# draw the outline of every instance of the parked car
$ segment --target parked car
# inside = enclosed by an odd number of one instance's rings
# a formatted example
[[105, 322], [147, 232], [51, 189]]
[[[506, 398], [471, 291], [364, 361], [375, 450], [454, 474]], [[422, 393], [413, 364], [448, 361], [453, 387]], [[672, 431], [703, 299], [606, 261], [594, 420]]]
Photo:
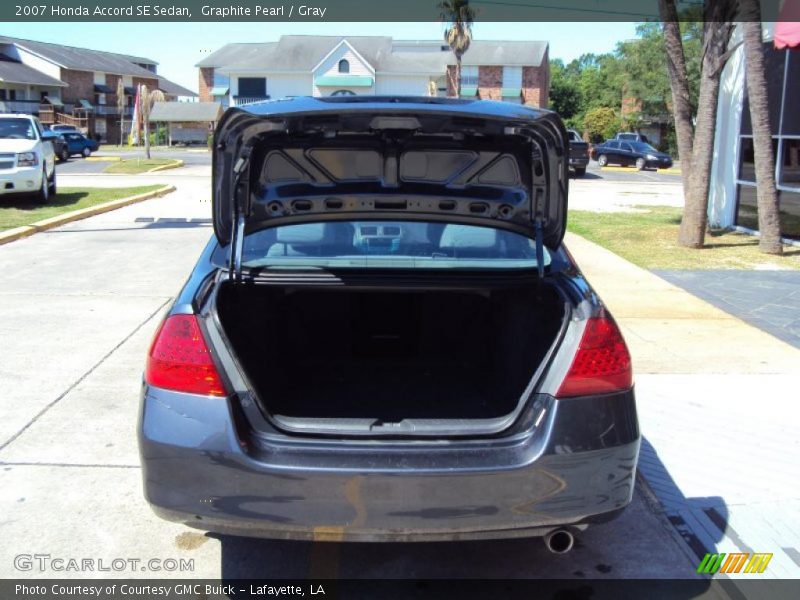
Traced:
[[59, 133], [47, 130], [44, 130], [42, 136], [43, 140], [51, 142], [53, 146], [56, 158], [60, 162], [64, 162], [68, 160], [70, 155], [66, 141]]
[[426, 98], [344, 97], [288, 99], [228, 109], [217, 127], [212, 159], [213, 236], [154, 337], [145, 368], [138, 433], [146, 498], [159, 516], [204, 530], [276, 538], [397, 541], [543, 536], [552, 552], [568, 552], [576, 530], [617, 516], [632, 499], [640, 437], [635, 408], [630, 357], [620, 330], [564, 247], [568, 188], [568, 135], [556, 113], [497, 102]]
[[673, 163], [672, 159], [668, 154], [658, 151], [650, 145], [643, 142], [629, 142], [613, 140], [609, 140], [592, 148], [591, 155], [592, 159], [596, 160], [601, 167], [610, 164], [618, 164], [622, 166], [635, 166], [638, 170], [651, 169], [663, 169], [670, 168]]
[[77, 132], [65, 132], [61, 134], [66, 142], [69, 155], [74, 155], [79, 154], [85, 157], [89, 157], [93, 151], [97, 150], [99, 146], [97, 142], [88, 138], [82, 134]]
[[80, 132], [76, 126], [64, 124], [54, 124], [49, 126], [49, 129], [54, 132], [60, 133], [67, 132]]
[[639, 142], [650, 143], [646, 135], [635, 132], [620, 132], [616, 134], [614, 139], [618, 141], [634, 141]]
[[0, 194], [32, 193], [38, 202], [45, 203], [56, 193], [55, 153], [53, 143], [43, 139], [44, 130], [38, 118], [32, 115], [20, 114], [0, 114]]
[[574, 171], [577, 176], [584, 176], [589, 162], [589, 148], [588, 143], [584, 142], [580, 135], [575, 130], [568, 130], [569, 142], [569, 165]]

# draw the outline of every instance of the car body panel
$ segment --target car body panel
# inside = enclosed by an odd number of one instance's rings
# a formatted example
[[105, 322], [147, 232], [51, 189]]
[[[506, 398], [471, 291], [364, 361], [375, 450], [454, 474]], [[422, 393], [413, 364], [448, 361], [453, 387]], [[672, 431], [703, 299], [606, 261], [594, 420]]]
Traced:
[[[212, 205], [215, 233], [223, 246], [232, 240], [238, 215], [242, 215], [245, 232], [289, 223], [331, 220], [409, 219], [480, 224], [512, 230], [534, 238], [539, 228], [546, 246], [556, 248], [563, 238], [566, 220], [568, 139], [562, 123], [555, 113], [506, 103], [435, 98], [338, 97], [334, 98], [300, 98], [264, 102], [226, 111], [216, 131], [212, 163], [213, 181]], [[252, 168], [259, 172], [241, 179], [235, 171]]]
[[98, 150], [99, 144], [95, 141], [87, 138], [79, 132], [66, 131], [61, 133], [61, 137], [65, 140], [70, 154], [82, 154], [87, 147], [92, 152]]
[[589, 144], [583, 141], [575, 131], [569, 129], [569, 166], [574, 169], [581, 169], [585, 170], [589, 162]]
[[254, 439], [237, 422], [237, 406], [222, 398], [192, 397], [144, 386], [140, 428], [140, 447], [147, 498], [159, 516], [197, 528], [243, 535], [289, 539], [326, 539], [326, 534], [335, 534], [336, 541], [430, 541], [541, 535], [560, 526], [577, 526], [613, 515], [631, 501], [640, 439], [632, 393], [557, 401], [548, 395], [538, 398], [534, 406], [544, 414], [537, 427], [512, 437], [486, 440], [382, 443], [379, 453], [372, 442], [290, 438]]

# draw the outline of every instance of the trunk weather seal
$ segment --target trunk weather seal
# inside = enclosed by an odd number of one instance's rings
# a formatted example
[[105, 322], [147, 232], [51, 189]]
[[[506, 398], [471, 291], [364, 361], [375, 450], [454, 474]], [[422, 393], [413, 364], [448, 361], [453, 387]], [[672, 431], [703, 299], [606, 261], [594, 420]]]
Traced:
[[[573, 312], [571, 304], [559, 286], [550, 283], [561, 300], [563, 308], [561, 325], [554, 339], [518, 400], [517, 406], [507, 415], [490, 419], [480, 419], [482, 427], [470, 427], [468, 431], [458, 432], [432, 428], [428, 431], [393, 431], [377, 432], [371, 427], [365, 431], [354, 431], [348, 427], [337, 430], [333, 428], [317, 431], [287, 424], [284, 417], [271, 413], [260, 398], [240, 362], [234, 352], [220, 320], [217, 305], [219, 286], [226, 283], [225, 277], [218, 277], [214, 292], [208, 296], [204, 314], [209, 327], [212, 323], [215, 329], [211, 337], [212, 346], [221, 343], [224, 350], [215, 349], [215, 353], [225, 369], [233, 368], [236, 376], [226, 375], [254, 434], [260, 436], [274, 434], [312, 438], [338, 438], [351, 440], [400, 439], [412, 440], [479, 439], [490, 439], [517, 434], [522, 429], [533, 426], [527, 418], [523, 424], [520, 419], [526, 416], [526, 406], [532, 405], [562, 343]], [[374, 418], [358, 419], [360, 426], [376, 423]], [[452, 426], [458, 419], [438, 419], [436, 425], [448, 423]], [[427, 424], [433, 421], [419, 419], [421, 423]], [[302, 418], [302, 422], [314, 420]]]

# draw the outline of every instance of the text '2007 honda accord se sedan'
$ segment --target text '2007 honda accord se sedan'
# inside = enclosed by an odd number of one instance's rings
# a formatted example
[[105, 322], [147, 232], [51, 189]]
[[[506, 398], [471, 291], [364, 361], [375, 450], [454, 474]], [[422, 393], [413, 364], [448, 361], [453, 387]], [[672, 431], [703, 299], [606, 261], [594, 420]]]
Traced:
[[569, 550], [574, 532], [615, 517], [632, 499], [640, 437], [635, 409], [630, 356], [617, 325], [579, 271], [562, 242], [566, 225], [569, 145], [566, 129], [555, 113], [499, 102], [428, 98], [293, 98], [228, 110], [216, 130], [213, 154], [213, 237], [154, 338], [145, 369], [139, 436], [146, 498], [159, 516], [197, 528], [240, 535], [314, 540], [403, 541], [544, 536], [554, 550]]

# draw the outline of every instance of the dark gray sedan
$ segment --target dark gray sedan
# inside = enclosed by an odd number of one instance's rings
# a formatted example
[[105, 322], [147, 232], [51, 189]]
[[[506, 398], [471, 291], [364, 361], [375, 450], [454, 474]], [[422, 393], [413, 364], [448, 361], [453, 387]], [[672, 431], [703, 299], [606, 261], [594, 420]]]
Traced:
[[575, 532], [615, 516], [631, 501], [640, 439], [635, 409], [630, 356], [619, 329], [562, 245], [567, 213], [569, 143], [563, 124], [554, 113], [505, 103], [429, 98], [336, 97], [273, 101], [227, 111], [216, 130], [213, 157], [213, 215], [215, 234], [156, 335], [146, 363], [139, 434], [146, 497], [159, 516], [205, 530], [242, 535], [313, 540], [404, 541], [543, 536], [552, 551], [569, 551]]

